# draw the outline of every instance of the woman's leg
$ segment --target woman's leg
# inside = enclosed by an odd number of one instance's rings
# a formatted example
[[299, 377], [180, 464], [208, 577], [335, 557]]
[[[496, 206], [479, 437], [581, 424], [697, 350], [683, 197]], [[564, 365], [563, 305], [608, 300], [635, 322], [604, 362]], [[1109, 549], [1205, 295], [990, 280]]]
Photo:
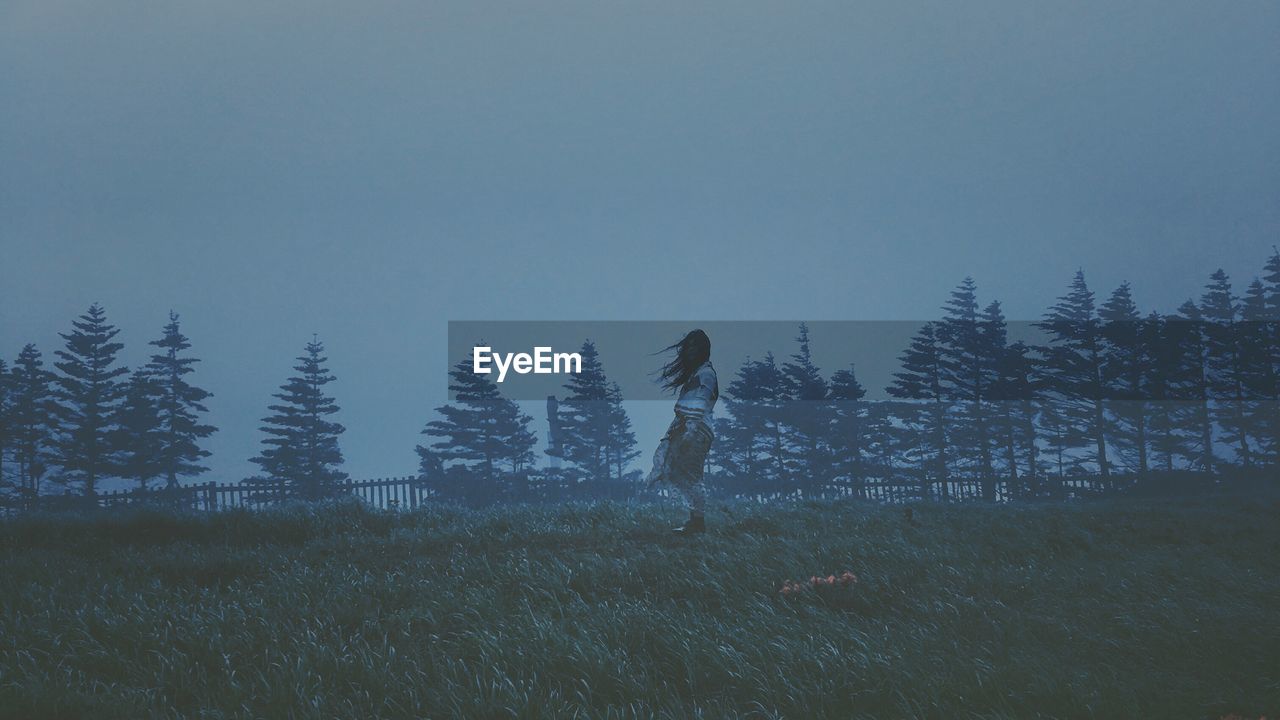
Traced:
[[686, 500], [691, 516], [698, 517], [704, 516], [706, 496], [704, 483], [700, 480], [680, 486], [681, 491]]
[[671, 469], [671, 449], [673, 437], [681, 427], [678, 417], [670, 426], [660, 441], [654, 453], [652, 468], [647, 479], [647, 487], [653, 489], [659, 482], [670, 481]]
[[672, 449], [670, 480], [680, 491], [685, 498], [690, 511], [690, 521], [681, 530], [701, 532], [704, 520], [706, 494], [703, 479], [704, 466], [711, 440], [710, 432], [701, 427], [690, 427], [675, 440]]

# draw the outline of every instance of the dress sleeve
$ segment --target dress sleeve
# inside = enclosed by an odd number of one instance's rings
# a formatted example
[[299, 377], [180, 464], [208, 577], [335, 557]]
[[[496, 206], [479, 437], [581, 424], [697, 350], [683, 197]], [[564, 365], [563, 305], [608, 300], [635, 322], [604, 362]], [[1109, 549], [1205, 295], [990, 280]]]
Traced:
[[694, 375], [684, 387], [675, 407], [675, 412], [682, 417], [693, 419], [707, 420], [710, 415], [718, 394], [717, 382], [714, 371], [709, 368], [705, 368]]

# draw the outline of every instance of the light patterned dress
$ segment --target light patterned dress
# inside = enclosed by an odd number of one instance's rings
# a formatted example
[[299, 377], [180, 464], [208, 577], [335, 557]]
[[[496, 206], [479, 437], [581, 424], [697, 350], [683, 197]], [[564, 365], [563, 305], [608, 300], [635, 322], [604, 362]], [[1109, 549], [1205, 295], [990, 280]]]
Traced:
[[706, 496], [703, 478], [706, 457], [714, 437], [711, 427], [711, 416], [718, 397], [718, 380], [712, 364], [708, 361], [702, 365], [682, 387], [675, 406], [675, 417], [654, 453], [653, 468], [648, 477], [650, 487], [659, 482], [668, 482], [683, 494], [692, 513], [698, 515], [704, 513]]

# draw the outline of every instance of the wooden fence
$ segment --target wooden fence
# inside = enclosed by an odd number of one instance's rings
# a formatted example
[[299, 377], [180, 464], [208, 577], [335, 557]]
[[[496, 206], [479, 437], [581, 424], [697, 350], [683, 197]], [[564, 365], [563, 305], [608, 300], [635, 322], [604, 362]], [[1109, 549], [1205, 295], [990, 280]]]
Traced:
[[[86, 506], [115, 507], [133, 505], [153, 505], [210, 511], [237, 508], [259, 508], [278, 504], [290, 498], [285, 485], [274, 483], [219, 483], [211, 481], [155, 490], [118, 490], [101, 492], [91, 497], [70, 494], [8, 499], [3, 503], [10, 511], [72, 509]], [[416, 508], [424, 502], [428, 492], [417, 476], [363, 480], [347, 480], [339, 483], [338, 494], [355, 495], [377, 508]]]
[[[273, 506], [292, 498], [286, 486], [277, 482], [247, 482], [235, 483], [206, 482], [156, 490], [121, 490], [101, 492], [91, 497], [71, 494], [0, 498], [0, 515], [38, 509], [49, 510], [147, 505], [209, 511]], [[1064, 500], [1128, 492], [1141, 485], [1153, 490], [1180, 492], [1210, 488], [1222, 479], [1209, 473], [1178, 471], [1174, 472], [1152, 472], [1142, 478], [1132, 473], [1117, 474], [1107, 479], [1096, 476], [1042, 477], [1035, 479], [1036, 489], [1027, 495], [1027, 488], [1012, 489], [1004, 478], [993, 480], [994, 500], [1003, 502], [1021, 499], [1051, 499]], [[897, 479], [865, 478], [850, 484], [803, 490], [794, 487], [786, 491], [774, 491], [765, 487], [747, 487], [710, 478], [712, 499], [736, 498], [757, 501], [814, 497], [849, 498], [889, 503], [944, 499], [940, 487]], [[358, 497], [378, 509], [413, 509], [432, 501], [450, 497], [447, 492], [433, 498], [433, 490], [417, 476], [358, 480], [348, 479], [338, 484], [338, 494]], [[953, 478], [948, 482], [945, 499], [955, 501], [982, 500], [982, 483], [972, 478]], [[601, 499], [599, 492], [569, 492], [551, 495], [531, 493], [505, 500], [533, 502]], [[1237, 482], [1253, 477], [1274, 487], [1275, 479], [1269, 468], [1232, 479]], [[650, 497], [637, 484], [615, 498]], [[665, 494], [673, 498], [677, 495], [669, 489]]]

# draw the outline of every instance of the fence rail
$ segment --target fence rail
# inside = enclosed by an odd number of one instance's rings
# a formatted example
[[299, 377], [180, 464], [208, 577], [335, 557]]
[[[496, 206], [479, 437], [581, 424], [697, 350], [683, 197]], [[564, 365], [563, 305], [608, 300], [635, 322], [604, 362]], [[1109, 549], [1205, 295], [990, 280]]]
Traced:
[[[97, 506], [106, 508], [133, 505], [155, 505], [209, 511], [239, 508], [256, 508], [278, 504], [292, 497], [285, 485], [276, 483], [219, 483], [212, 481], [154, 490], [137, 489], [105, 491], [90, 497], [70, 494], [4, 499], [0, 507], [15, 511], [70, 509]], [[418, 476], [343, 481], [338, 483], [337, 494], [355, 496], [378, 508], [415, 508], [423, 503], [428, 493]]]
[[[210, 482], [153, 490], [113, 490], [89, 496], [71, 494], [0, 498], [0, 515], [33, 510], [67, 510], [145, 505], [206, 511], [269, 507], [296, 497], [285, 484], [267, 481], [226, 483]], [[982, 500], [988, 497], [980, 480], [971, 478], [951, 478], [944, 488], [934, 483], [868, 477], [823, 487], [775, 488], [710, 477], [709, 488], [712, 498], [734, 498], [757, 501], [810, 497], [849, 498], [889, 503], [929, 500], [958, 501]], [[556, 488], [527, 485], [525, 492], [509, 496], [466, 498], [416, 476], [341, 481], [335, 494], [358, 497], [374, 507], [384, 509], [413, 509], [435, 500], [480, 505], [498, 502], [555, 502], [574, 499], [631, 498], [643, 495], [639, 485], [611, 486], [611, 492], [581, 487]], [[1144, 488], [1155, 492], [1201, 491], [1222, 483], [1222, 476], [1202, 472], [1152, 472], [1142, 476], [1130, 473], [1118, 474], [1106, 478], [1093, 475], [1036, 478], [1032, 489], [1024, 481], [1015, 486], [1003, 478], [989, 481], [990, 498], [1000, 503], [1022, 499], [1063, 500], [1127, 493]], [[1237, 472], [1231, 484], [1261, 481], [1273, 488], [1277, 481], [1269, 468]], [[675, 491], [668, 488], [666, 494], [675, 498]]]

